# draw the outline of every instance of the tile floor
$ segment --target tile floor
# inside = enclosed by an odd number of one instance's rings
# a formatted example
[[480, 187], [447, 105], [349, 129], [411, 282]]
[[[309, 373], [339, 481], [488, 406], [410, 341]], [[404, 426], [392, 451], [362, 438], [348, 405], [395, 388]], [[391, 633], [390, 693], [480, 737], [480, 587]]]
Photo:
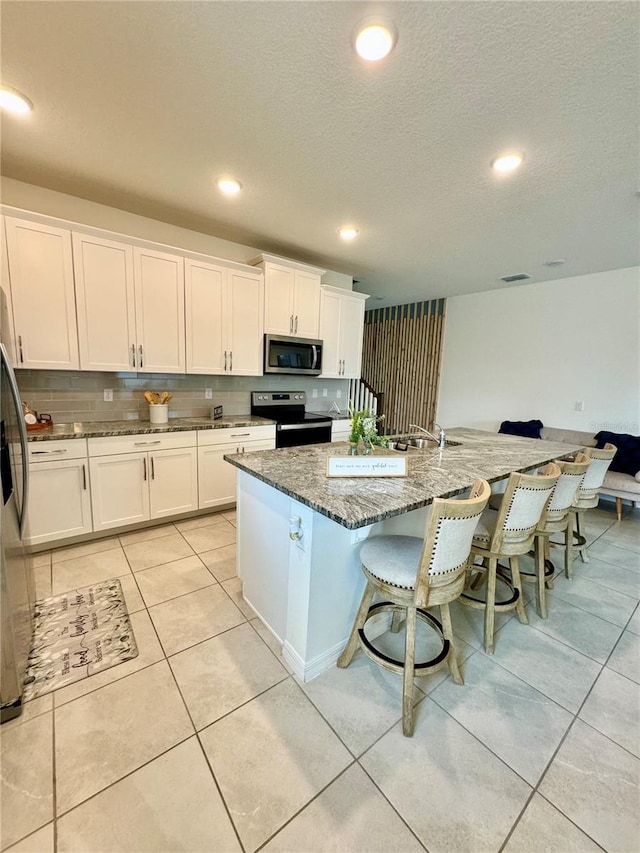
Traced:
[[639, 851], [640, 738], [640, 510], [617, 523], [610, 504], [588, 515], [591, 562], [575, 564], [575, 580], [558, 579], [549, 595], [550, 619], [541, 621], [529, 601], [529, 627], [506, 614], [499, 617], [495, 656], [487, 657], [482, 650], [482, 614], [456, 605], [453, 617], [466, 685], [458, 688], [444, 672], [416, 681], [417, 720], [414, 738], [403, 738], [400, 726], [400, 681], [359, 654], [347, 670], [332, 669], [305, 686], [293, 678], [266, 631], [243, 602], [234, 564], [235, 514], [223, 513], [55, 551], [32, 558], [42, 595], [116, 575], [122, 579], [140, 652], [138, 658], [27, 704], [22, 718], [2, 727], [2, 849], [13, 853], [179, 851], [427, 851], [533, 853], [537, 851]]

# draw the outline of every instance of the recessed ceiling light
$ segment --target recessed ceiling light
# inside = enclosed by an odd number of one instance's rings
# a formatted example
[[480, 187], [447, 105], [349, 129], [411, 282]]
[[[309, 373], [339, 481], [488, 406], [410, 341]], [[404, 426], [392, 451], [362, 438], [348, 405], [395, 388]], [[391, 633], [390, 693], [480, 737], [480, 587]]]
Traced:
[[28, 98], [16, 90], [3, 86], [0, 90], [0, 107], [16, 114], [27, 114], [33, 110], [33, 104]]
[[367, 19], [358, 26], [354, 42], [356, 51], [361, 58], [370, 61], [377, 61], [387, 56], [395, 45], [395, 33], [392, 25], [384, 21], [373, 19]]
[[491, 161], [491, 165], [494, 170], [500, 173], [508, 173], [513, 171], [519, 167], [524, 161], [524, 154], [520, 152], [510, 152], [501, 155]]
[[242, 187], [241, 183], [235, 179], [227, 178], [222, 178], [217, 180], [217, 185], [221, 192], [227, 195], [235, 195], [239, 193]]
[[346, 226], [339, 229], [338, 233], [341, 238], [346, 241], [350, 241], [354, 239], [358, 235], [359, 231], [358, 229], [350, 226]]

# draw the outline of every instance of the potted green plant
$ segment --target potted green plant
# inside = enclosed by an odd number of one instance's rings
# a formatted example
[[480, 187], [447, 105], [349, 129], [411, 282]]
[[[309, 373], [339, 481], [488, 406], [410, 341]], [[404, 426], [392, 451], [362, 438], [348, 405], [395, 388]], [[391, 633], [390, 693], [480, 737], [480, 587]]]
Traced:
[[365, 455], [371, 454], [375, 445], [382, 446], [386, 446], [387, 442], [385, 438], [377, 434], [378, 423], [384, 419], [384, 415], [378, 416], [368, 408], [356, 411], [351, 400], [349, 404], [350, 426], [350, 431], [349, 438], [351, 455], [357, 455], [360, 440], [362, 440], [365, 446]]

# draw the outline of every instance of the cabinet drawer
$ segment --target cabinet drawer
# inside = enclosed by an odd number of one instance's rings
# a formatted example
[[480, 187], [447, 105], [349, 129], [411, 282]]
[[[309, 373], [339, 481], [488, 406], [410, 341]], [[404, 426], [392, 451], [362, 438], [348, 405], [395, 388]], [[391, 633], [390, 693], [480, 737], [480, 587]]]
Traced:
[[30, 463], [42, 462], [63, 459], [78, 459], [87, 457], [87, 443], [86, 439], [73, 439], [69, 440], [49, 440], [45, 441], [29, 442], [27, 450]]
[[170, 433], [150, 433], [121, 436], [90, 438], [88, 442], [89, 456], [93, 457], [145, 451], [153, 451], [183, 447], [196, 447], [196, 431], [178, 431]]
[[266, 425], [254, 427], [235, 427], [206, 430], [202, 430], [198, 432], [198, 446], [204, 446], [228, 444], [241, 444], [257, 440], [275, 440], [275, 425]]

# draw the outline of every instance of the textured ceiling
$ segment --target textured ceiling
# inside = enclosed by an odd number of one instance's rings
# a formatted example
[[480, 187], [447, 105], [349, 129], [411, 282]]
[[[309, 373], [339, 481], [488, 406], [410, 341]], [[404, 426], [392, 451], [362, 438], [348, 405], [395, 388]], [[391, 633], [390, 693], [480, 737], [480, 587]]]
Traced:
[[[36, 108], [28, 119], [4, 118], [2, 126], [2, 174], [354, 275], [360, 290], [382, 298], [380, 305], [493, 289], [502, 275], [526, 271], [537, 281], [639, 264], [639, 4], [635, 2], [407, 2], [385, 3], [319, 2], [110, 2], [6, 0], [2, 4], [2, 81], [30, 96]], [[398, 34], [396, 49], [383, 63], [367, 65], [349, 47], [353, 28], [367, 15], [382, 12], [394, 21]], [[500, 179], [489, 170], [489, 160], [505, 149], [523, 149], [527, 159], [519, 173]], [[234, 201], [221, 197], [211, 181], [226, 171], [241, 179], [245, 191]], [[344, 223], [353, 223], [361, 230], [357, 241], [345, 245], [335, 232]], [[566, 258], [565, 266], [548, 268], [544, 261]]]

